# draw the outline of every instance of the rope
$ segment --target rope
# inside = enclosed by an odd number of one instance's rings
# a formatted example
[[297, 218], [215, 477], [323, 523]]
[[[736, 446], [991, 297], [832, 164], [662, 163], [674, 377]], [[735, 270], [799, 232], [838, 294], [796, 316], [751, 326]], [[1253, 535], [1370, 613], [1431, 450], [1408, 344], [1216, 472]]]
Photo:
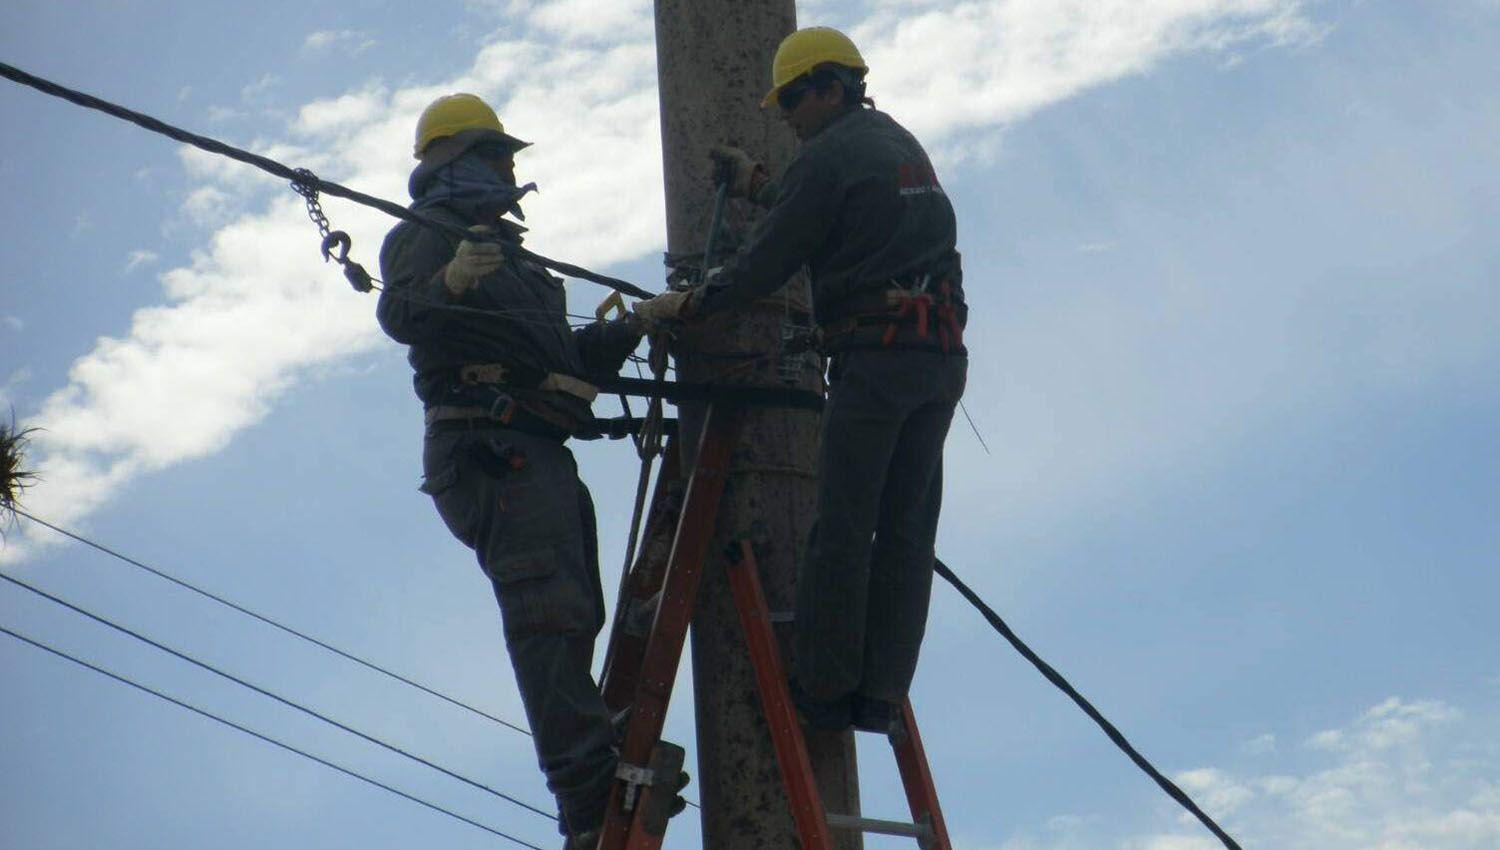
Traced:
[[1002, 618], [940, 560], [934, 559], [934, 571], [952, 585], [965, 599], [971, 603], [1008, 642], [1055, 686], [1061, 690], [1090, 717], [1121, 750], [1166, 793], [1193, 815], [1230, 850], [1241, 850], [1240, 846], [1181, 789], [1161, 773], [1085, 698], [1059, 673], [1039, 656], [1011, 630]]
[[62, 651], [0, 625], [0, 632], [51, 654], [214, 721], [354, 778], [532, 850], [543, 850], [538, 846], [410, 794], [234, 722]]
[[[33, 75], [0, 61], [0, 76], [85, 108], [96, 110], [185, 144], [247, 164], [300, 186], [356, 202], [408, 222], [461, 239], [477, 240], [479, 236], [461, 227], [438, 221], [390, 201], [366, 194], [318, 177], [307, 169], [294, 169], [272, 159], [237, 148], [212, 138], [192, 133], [147, 115]], [[520, 246], [506, 243], [506, 252], [567, 276], [590, 281], [640, 299], [652, 298], [653, 294], [629, 282], [593, 272], [582, 267], [541, 256]]]
[[40, 589], [16, 577], [0, 572], [0, 579], [20, 587], [96, 622], [257, 693], [339, 729], [473, 787], [553, 821], [557, 818], [548, 812], [411, 753], [293, 701], [163, 644]]
[[108, 547], [16, 508], [17, 514], [66, 537], [90, 547], [235, 611], [245, 615], [362, 666], [510, 729], [526, 735], [531, 734], [527, 729], [496, 716], [325, 642], [209, 591], [203, 589]]

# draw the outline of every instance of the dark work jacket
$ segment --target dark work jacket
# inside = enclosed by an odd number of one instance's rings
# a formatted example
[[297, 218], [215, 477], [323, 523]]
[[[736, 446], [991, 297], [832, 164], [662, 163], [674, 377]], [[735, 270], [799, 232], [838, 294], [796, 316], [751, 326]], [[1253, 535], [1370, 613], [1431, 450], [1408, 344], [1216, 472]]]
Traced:
[[[443, 284], [443, 271], [456, 252], [458, 239], [403, 221], [387, 234], [379, 257], [385, 287], [377, 307], [377, 318], [387, 335], [408, 346], [416, 393], [426, 407], [441, 405], [492, 405], [494, 393], [457, 386], [457, 371], [466, 364], [509, 363], [582, 378], [615, 372], [639, 341], [640, 333], [629, 323], [593, 324], [573, 331], [568, 324], [563, 282], [536, 265], [508, 258], [502, 268], [482, 278], [477, 285], [455, 300]], [[572, 430], [591, 419], [590, 405], [578, 397], [559, 392], [507, 387], [505, 391], [524, 409]], [[423, 211], [429, 217], [466, 228], [473, 223], [448, 206], [436, 206]], [[449, 305], [499, 312], [487, 314], [444, 309]], [[501, 222], [519, 243], [519, 227]]]
[[743, 249], [730, 259], [702, 294], [696, 308], [700, 314], [736, 308], [780, 288], [804, 263], [811, 272], [816, 319], [824, 324], [868, 309], [872, 301], [884, 307], [878, 296], [898, 279], [905, 287], [928, 272], [938, 281], [948, 278], [956, 301], [964, 300], [954, 212], [920, 143], [891, 117], [874, 109], [852, 108], [804, 143], [778, 183], [756, 200], [771, 207]]

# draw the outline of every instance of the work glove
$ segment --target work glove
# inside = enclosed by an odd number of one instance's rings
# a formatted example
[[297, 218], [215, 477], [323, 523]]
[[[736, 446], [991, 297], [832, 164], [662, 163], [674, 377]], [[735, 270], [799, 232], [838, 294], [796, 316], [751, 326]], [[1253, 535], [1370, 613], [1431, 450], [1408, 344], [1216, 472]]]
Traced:
[[655, 332], [670, 322], [684, 320], [691, 315], [691, 291], [670, 291], [661, 295], [633, 304], [632, 311], [649, 332]]
[[744, 150], [728, 145], [718, 145], [711, 149], [710, 156], [717, 162], [723, 163], [730, 169], [729, 194], [733, 197], [749, 198], [754, 190], [770, 176], [763, 165], [755, 160]]
[[[457, 298], [476, 285], [481, 278], [499, 269], [503, 264], [505, 259], [501, 246], [496, 242], [466, 240], [461, 241], [453, 258], [446, 267], [443, 274], [444, 286], [453, 297]], [[488, 233], [491, 229], [483, 224], [469, 228], [470, 232], [478, 234]]]

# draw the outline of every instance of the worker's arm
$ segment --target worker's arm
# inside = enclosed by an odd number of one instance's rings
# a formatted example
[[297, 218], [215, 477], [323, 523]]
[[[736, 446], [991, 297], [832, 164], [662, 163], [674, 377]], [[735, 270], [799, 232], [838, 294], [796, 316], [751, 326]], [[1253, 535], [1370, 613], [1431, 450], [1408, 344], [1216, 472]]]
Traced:
[[755, 230], [748, 245], [725, 263], [722, 269], [694, 299], [693, 312], [699, 315], [737, 308], [782, 287], [825, 241], [842, 199], [836, 173], [829, 161], [817, 162], [809, 157], [800, 157], [791, 164], [778, 186], [767, 184], [774, 193], [774, 203], [767, 216]]
[[453, 313], [444, 309], [445, 305], [461, 303], [462, 295], [454, 296], [444, 281], [447, 264], [454, 256], [454, 249], [445, 237], [424, 227], [403, 224], [396, 227], [387, 235], [380, 254], [380, 264], [384, 286], [375, 312], [380, 325], [391, 338], [403, 344], [419, 343], [443, 332]]

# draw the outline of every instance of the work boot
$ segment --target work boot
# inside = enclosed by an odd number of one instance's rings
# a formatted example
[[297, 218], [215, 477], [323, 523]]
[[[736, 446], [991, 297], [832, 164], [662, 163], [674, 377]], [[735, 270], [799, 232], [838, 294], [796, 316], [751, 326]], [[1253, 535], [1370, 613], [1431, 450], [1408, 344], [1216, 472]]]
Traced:
[[841, 731], [850, 727], [852, 721], [851, 714], [851, 698], [847, 695], [830, 702], [815, 700], [806, 693], [795, 679], [790, 682], [791, 697], [797, 712], [799, 722], [810, 728], [825, 731]]
[[676, 786], [676, 793], [668, 812], [668, 817], [674, 817], [682, 812], [687, 807], [687, 802], [681, 793], [690, 782], [690, 774], [685, 771], [681, 771], [678, 776]]
[[598, 828], [575, 835], [568, 835], [562, 850], [596, 850], [601, 836], [602, 828]]
[[857, 729], [884, 734], [889, 734], [897, 720], [901, 715], [901, 706], [890, 701], [854, 695], [851, 700], [851, 723]]

